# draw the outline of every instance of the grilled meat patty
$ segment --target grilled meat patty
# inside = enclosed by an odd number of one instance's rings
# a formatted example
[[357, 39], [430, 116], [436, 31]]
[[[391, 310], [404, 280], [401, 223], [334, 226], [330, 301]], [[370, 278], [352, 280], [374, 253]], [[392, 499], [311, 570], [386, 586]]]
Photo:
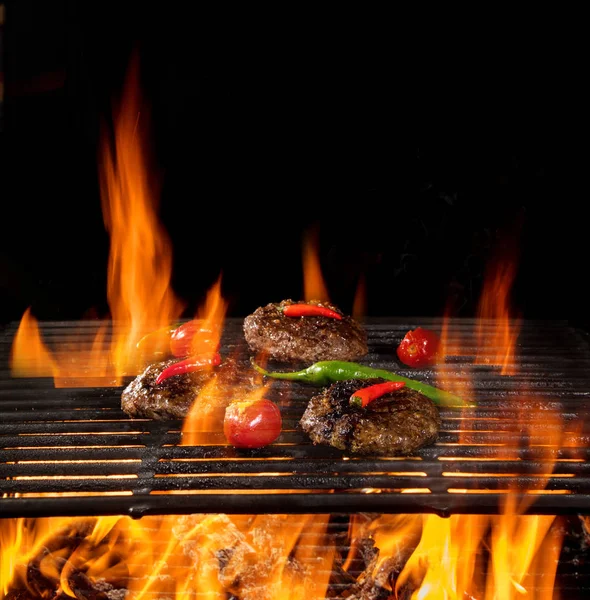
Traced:
[[150, 418], [159, 420], [174, 419], [181, 419], [185, 417], [197, 395], [212, 376], [213, 370], [209, 369], [169, 377], [156, 386], [155, 381], [159, 374], [166, 368], [179, 360], [169, 360], [149, 365], [144, 372], [135, 378], [122, 392], [121, 403], [122, 410], [132, 417]]
[[[279, 361], [290, 362], [300, 361], [313, 362], [324, 360], [335, 360], [350, 361], [365, 355], [368, 351], [366, 335], [361, 326], [351, 317], [343, 315], [342, 320], [322, 316], [286, 317], [282, 311], [284, 307], [296, 303], [291, 300], [285, 300], [279, 303], [272, 303], [258, 309], [244, 319], [244, 334], [249, 347], [253, 352], [264, 352], [271, 358]], [[322, 306], [342, 314], [338, 308], [329, 303], [312, 301], [307, 303]]]
[[369, 379], [367, 380], [351, 380], [336, 382], [311, 399], [301, 419], [300, 424], [303, 430], [308, 433], [314, 443], [328, 444], [351, 453], [380, 455], [409, 454], [421, 447], [432, 443], [436, 440], [440, 425], [439, 412], [430, 399], [418, 392], [407, 387], [387, 394], [372, 402], [366, 408], [358, 408], [349, 404], [350, 396], [360, 389], [372, 385], [386, 381], [382, 379]]

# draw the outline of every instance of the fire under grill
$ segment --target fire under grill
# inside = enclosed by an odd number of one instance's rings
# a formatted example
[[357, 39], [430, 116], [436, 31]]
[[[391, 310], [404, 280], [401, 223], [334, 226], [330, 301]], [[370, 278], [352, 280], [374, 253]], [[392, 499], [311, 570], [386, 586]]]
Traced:
[[[478, 407], [466, 409], [441, 408], [442, 426], [438, 442], [413, 456], [357, 457], [324, 446], [314, 446], [298, 427], [299, 419], [316, 387], [275, 381], [268, 396], [280, 405], [283, 416], [283, 432], [275, 444], [259, 450], [241, 451], [228, 446], [222, 434], [210, 434], [206, 446], [179, 446], [181, 422], [129, 419], [120, 409], [121, 388], [55, 388], [51, 379], [9, 377], [8, 356], [17, 325], [9, 325], [0, 336], [1, 375], [0, 382], [0, 517], [21, 517], [125, 514], [136, 517], [152, 514], [231, 513], [341, 513], [370, 512], [391, 513], [482, 514], [499, 513], [509, 491], [534, 514], [588, 513], [590, 508], [590, 436], [587, 423], [590, 410], [590, 347], [586, 333], [561, 322], [523, 322], [515, 354], [516, 375], [501, 376], [499, 366], [475, 363], [474, 320], [452, 321], [449, 342], [462, 338], [462, 356], [451, 356], [441, 371], [445, 382], [472, 390]], [[418, 322], [384, 319], [367, 321], [370, 352], [363, 362], [437, 385], [435, 371], [400, 369], [394, 350], [406, 331], [419, 325], [439, 329], [442, 322], [423, 318]], [[246, 378], [253, 377], [239, 319], [229, 319], [225, 327], [222, 354], [239, 357]], [[73, 328], [83, 327], [92, 341], [98, 327], [94, 323], [50, 322], [40, 324], [42, 335], [50, 346], [66, 338]]]

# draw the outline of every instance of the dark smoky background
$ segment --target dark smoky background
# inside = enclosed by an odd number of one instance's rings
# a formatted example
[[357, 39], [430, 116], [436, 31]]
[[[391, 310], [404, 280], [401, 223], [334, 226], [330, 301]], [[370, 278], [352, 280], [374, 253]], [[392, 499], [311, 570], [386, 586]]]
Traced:
[[520, 253], [512, 303], [528, 318], [566, 319], [586, 327], [587, 228], [583, 208], [584, 188], [575, 184], [585, 169], [576, 149], [580, 136], [576, 113], [576, 84], [543, 34], [520, 54], [499, 55], [496, 47], [480, 55], [461, 43], [450, 56], [445, 42], [426, 49], [416, 40], [400, 39], [399, 25], [388, 36], [376, 32], [376, 22], [342, 25], [313, 15], [229, 14], [214, 20], [194, 10], [163, 4], [157, 10], [134, 3], [19, 2], [7, 3], [4, 42], [5, 115], [1, 134], [2, 226], [0, 266], [3, 323], [19, 318], [28, 305], [42, 319], [74, 319], [89, 313], [105, 315], [108, 240], [102, 221], [97, 170], [100, 126], [109, 126], [112, 101], [119, 95], [132, 49], [139, 52], [146, 118], [150, 114], [152, 149], [161, 183], [160, 216], [173, 242], [174, 260], [173, 285], [191, 313], [221, 271], [231, 316], [243, 316], [266, 302], [302, 296], [301, 238], [310, 229], [319, 233], [321, 266], [333, 301], [349, 312], [360, 276], [365, 278], [369, 316], [440, 316], [450, 297], [456, 315], [474, 316], [487, 262], [494, 253], [505, 250], [511, 235]]

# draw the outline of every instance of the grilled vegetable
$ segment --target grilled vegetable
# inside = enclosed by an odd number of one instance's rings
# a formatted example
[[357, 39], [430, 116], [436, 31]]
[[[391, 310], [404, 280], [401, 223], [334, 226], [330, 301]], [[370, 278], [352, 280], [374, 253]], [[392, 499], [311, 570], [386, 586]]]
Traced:
[[405, 382], [406, 386], [419, 392], [431, 399], [435, 404], [460, 408], [474, 405], [451, 393], [418, 381], [398, 375], [389, 371], [378, 369], [352, 362], [338, 361], [322, 361], [315, 363], [303, 370], [292, 372], [269, 372], [258, 365], [252, 360], [252, 366], [258, 372], [270, 378], [297, 381], [319, 385], [326, 385], [338, 381], [353, 379], [360, 379], [381, 378], [391, 381]]
[[227, 441], [235, 447], [244, 448], [257, 448], [265, 446], [275, 441], [280, 434], [282, 426], [282, 419], [280, 411], [277, 405], [271, 401], [266, 399], [252, 401], [233, 402], [226, 409], [224, 421], [224, 433]]
[[434, 332], [430, 330], [419, 327], [414, 330], [409, 330], [397, 348], [397, 354], [401, 362], [410, 367], [421, 367], [430, 365], [436, 362], [439, 350], [440, 342], [439, 336]]
[[166, 379], [173, 376], [205, 369], [206, 367], [217, 366], [221, 363], [221, 355], [217, 353], [202, 354], [194, 356], [182, 361], [174, 363], [162, 371], [158, 376], [155, 383], [158, 385]]
[[283, 314], [288, 317], [320, 316], [342, 320], [342, 315], [335, 311], [325, 307], [311, 304], [303, 304], [292, 304], [288, 305], [283, 308]]
[[149, 357], [156, 358], [163, 355], [166, 356], [171, 354], [176, 357], [185, 357], [191, 355], [193, 340], [196, 335], [200, 336], [199, 340], [204, 348], [216, 350], [213, 344], [217, 337], [214, 330], [206, 326], [204, 321], [196, 319], [179, 325], [169, 325], [151, 332], [142, 337], [137, 344], [137, 348], [144, 357]]
[[207, 328], [204, 321], [196, 319], [185, 323], [175, 329], [170, 338], [170, 350], [172, 354], [177, 357], [189, 356], [191, 354], [193, 341], [196, 335], [200, 336], [199, 340], [206, 349], [217, 350], [211, 346], [213, 345], [213, 330]]
[[399, 382], [389, 381], [384, 383], [380, 383], [359, 389], [351, 395], [349, 402], [352, 405], [363, 408], [373, 401], [391, 392], [399, 390], [406, 385], [405, 382]]

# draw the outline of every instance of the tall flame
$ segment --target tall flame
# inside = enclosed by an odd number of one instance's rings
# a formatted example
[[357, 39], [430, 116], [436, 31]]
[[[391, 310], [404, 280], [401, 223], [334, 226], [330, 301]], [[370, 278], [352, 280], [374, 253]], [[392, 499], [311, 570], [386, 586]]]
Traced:
[[516, 373], [515, 350], [522, 320], [515, 314], [511, 304], [511, 293], [516, 279], [519, 255], [519, 242], [523, 219], [521, 214], [509, 228], [500, 233], [491, 258], [486, 268], [483, 286], [477, 310], [478, 323], [476, 332], [478, 347], [476, 363], [500, 365], [502, 375], [512, 375]]
[[[558, 450], [562, 446], [561, 419], [559, 413], [542, 402], [531, 397], [523, 391], [522, 427], [521, 432], [528, 436], [529, 444], [539, 455], [539, 472], [530, 478], [535, 481], [528, 490], [509, 488], [505, 490], [505, 500], [502, 514], [498, 516], [466, 515], [454, 515], [446, 520], [433, 515], [424, 516], [421, 540], [396, 582], [396, 590], [413, 589], [412, 600], [436, 599], [457, 600], [468, 597], [486, 600], [515, 599], [526, 593], [528, 598], [544, 600], [551, 597], [546, 595], [553, 587], [562, 538], [559, 528], [554, 527], [556, 516], [534, 515], [523, 515], [536, 498], [536, 493], [542, 492], [549, 481], [554, 468]], [[532, 423], [524, 418], [534, 405], [535, 413], [544, 416]], [[498, 447], [497, 456], [500, 461], [506, 451], [507, 442]], [[477, 489], [468, 488], [461, 490], [448, 490], [456, 493], [477, 493]], [[483, 559], [483, 551], [489, 547], [487, 567]], [[517, 494], [524, 492], [524, 500], [517, 503]], [[448, 474], [458, 476], [456, 472]]]
[[155, 209], [156, 190], [142, 132], [145, 130], [147, 118], [141, 111], [138, 61], [134, 55], [127, 75], [121, 103], [115, 119], [113, 148], [107, 138], [103, 139], [104, 163], [101, 184], [101, 195], [105, 225], [111, 237], [108, 271], [108, 299], [113, 321], [125, 328], [125, 334], [114, 339], [113, 358], [119, 374], [136, 370], [137, 355], [135, 345], [145, 331], [165, 326], [181, 314], [182, 308], [171, 289], [172, 254], [168, 237], [159, 222]]
[[[562, 538], [559, 527], [555, 527], [555, 516], [524, 515], [538, 493], [542, 493], [550, 479], [558, 449], [564, 442], [560, 414], [532, 396], [523, 385], [517, 407], [521, 407], [516, 432], [507, 431], [506, 443], [494, 444], [496, 461], [513, 455], [520, 435], [525, 434], [536, 453], [542, 454], [539, 473], [531, 478], [530, 490], [504, 489], [505, 499], [502, 515], [496, 516], [474, 515], [455, 515], [446, 520], [433, 515], [424, 515], [421, 540], [395, 583], [398, 596], [408, 597], [408, 589], [413, 600], [437, 599], [456, 600], [469, 597], [484, 600], [515, 599], [524, 596], [546, 600], [553, 597], [553, 587]], [[450, 304], [446, 312], [441, 333], [441, 349], [447, 364], [438, 364], [436, 370], [437, 383], [441, 387], [464, 397], [473, 397], [472, 366], [452, 358], [476, 356], [475, 363], [500, 366], [502, 376], [516, 373], [515, 350], [521, 322], [514, 315], [509, 298], [516, 278], [516, 243], [513, 237], [505, 241], [488, 266], [473, 333], [469, 323], [451, 319]], [[476, 420], [465, 412], [456, 418], [458, 439], [462, 443], [472, 443]], [[453, 493], [479, 493], [478, 489], [468, 485], [465, 489], [448, 489]], [[447, 476], [464, 476], [467, 483], [471, 474], [452, 471]], [[528, 417], [531, 410], [542, 417], [531, 421]], [[575, 433], [569, 435], [569, 445], [575, 445]], [[525, 499], [517, 504], [517, 493]]]
[[114, 143], [105, 135], [102, 141], [101, 197], [105, 224], [111, 239], [108, 267], [108, 299], [112, 317], [112, 342], [107, 340], [107, 332], [111, 324], [105, 321], [98, 328], [94, 339], [89, 338], [93, 330], [84, 327], [70, 333], [68, 341], [60, 347], [49, 349], [44, 343], [36, 321], [28, 309], [24, 315], [12, 348], [11, 359], [12, 375], [20, 377], [38, 377], [53, 376], [56, 387], [76, 387], [121, 385], [123, 375], [135, 375], [141, 367], [142, 356], [136, 349], [137, 341], [147, 332], [169, 324], [180, 316], [182, 307], [171, 289], [172, 254], [169, 240], [157, 217], [157, 187], [151, 175], [153, 171], [145, 145], [147, 118], [140, 99], [138, 62], [135, 57], [130, 65], [120, 105], [114, 120]]
[[517, 268], [513, 259], [506, 259], [491, 262], [488, 268], [481, 297], [478, 308], [478, 324], [477, 331], [478, 353], [476, 362], [501, 365], [503, 375], [512, 375], [516, 373], [515, 358], [515, 348], [520, 328], [520, 319], [511, 318], [510, 293], [515, 280]]

